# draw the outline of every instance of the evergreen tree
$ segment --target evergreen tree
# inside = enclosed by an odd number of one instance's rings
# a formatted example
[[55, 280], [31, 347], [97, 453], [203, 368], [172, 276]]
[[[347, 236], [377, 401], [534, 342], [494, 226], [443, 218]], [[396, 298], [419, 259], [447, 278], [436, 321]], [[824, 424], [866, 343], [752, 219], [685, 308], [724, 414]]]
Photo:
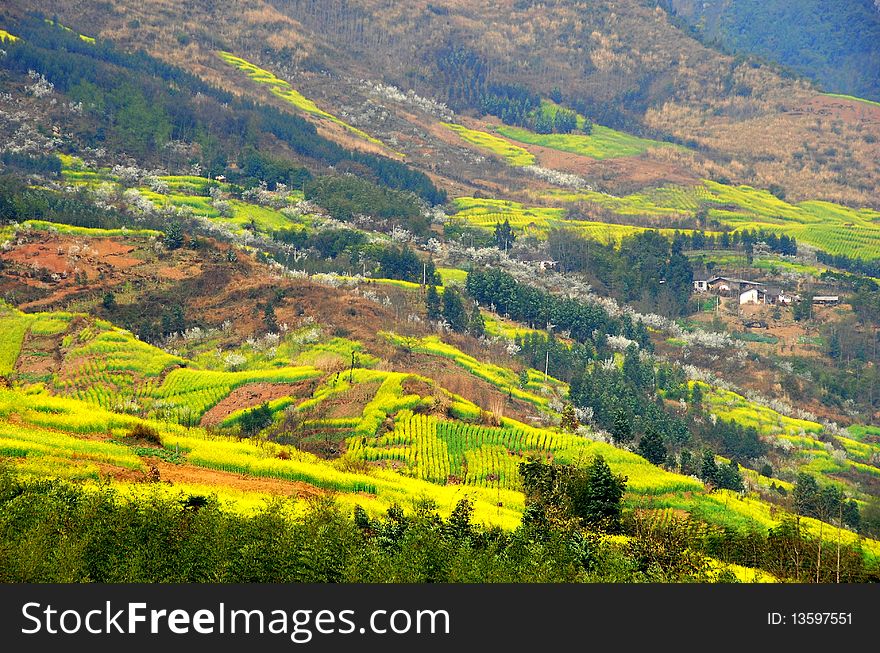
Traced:
[[842, 508], [842, 513], [841, 517], [843, 524], [859, 531], [861, 524], [861, 517], [858, 505], [854, 500], [851, 499], [843, 503]]
[[738, 463], [731, 461], [729, 463], [718, 467], [718, 483], [719, 487], [736, 491], [742, 491], [744, 486]]
[[650, 425], [638, 443], [637, 453], [653, 464], [658, 465], [662, 464], [666, 459], [667, 453], [667, 449], [659, 432], [652, 426]]
[[264, 324], [268, 333], [279, 333], [280, 329], [275, 312], [273, 302], [266, 302], [264, 309]]
[[631, 422], [625, 410], [619, 408], [614, 415], [613, 426], [611, 432], [612, 438], [615, 444], [624, 444], [630, 442], [633, 437]]
[[689, 475], [693, 473], [693, 458], [692, 454], [689, 450], [685, 449], [679, 453], [679, 472], [684, 475]]
[[441, 304], [441, 299], [434, 284], [429, 284], [426, 295], [426, 305], [427, 317], [429, 320], [436, 321], [442, 317]]
[[578, 429], [579, 423], [576, 416], [573, 404], [567, 403], [564, 407], [562, 413], [560, 427], [565, 431], [573, 433]]
[[828, 340], [828, 356], [837, 361], [841, 356], [841, 344], [839, 336], [836, 330], [833, 330]]
[[272, 412], [267, 403], [264, 402], [261, 406], [250, 409], [243, 413], [240, 420], [240, 424], [243, 434], [250, 436], [254, 435], [271, 424], [273, 420]]
[[496, 247], [504, 251], [508, 251], [515, 241], [516, 237], [510, 225], [509, 220], [505, 219], [504, 223], [496, 223], [494, 233], [494, 238]]
[[572, 492], [571, 501], [572, 512], [587, 525], [609, 532], [619, 532], [621, 527], [620, 519], [622, 510], [621, 503], [626, 487], [627, 477], [613, 474], [608, 464], [601, 455], [597, 455], [587, 467], [584, 482], [577, 484], [576, 490]]
[[691, 392], [691, 406], [694, 412], [700, 412], [702, 405], [703, 396], [702, 389], [699, 383], [694, 383]]
[[468, 319], [461, 296], [454, 288], [448, 287], [444, 290], [442, 305], [442, 316], [446, 321], [451, 329], [457, 332], [463, 332], [467, 330], [468, 324]]
[[820, 507], [820, 492], [819, 487], [814, 477], [807, 473], [803, 472], [798, 475], [793, 493], [794, 507], [797, 514], [812, 517], [819, 517]]
[[164, 236], [164, 243], [167, 249], [172, 250], [180, 248], [183, 244], [184, 240], [182, 225], [177, 221], [170, 223], [170, 224]]
[[478, 306], [474, 304], [468, 323], [468, 332], [474, 337], [479, 338], [485, 335], [485, 322]]
[[704, 482], [713, 486], [718, 487], [719, 485], [719, 473], [714, 454], [710, 449], [703, 449], [702, 458], [699, 476]]

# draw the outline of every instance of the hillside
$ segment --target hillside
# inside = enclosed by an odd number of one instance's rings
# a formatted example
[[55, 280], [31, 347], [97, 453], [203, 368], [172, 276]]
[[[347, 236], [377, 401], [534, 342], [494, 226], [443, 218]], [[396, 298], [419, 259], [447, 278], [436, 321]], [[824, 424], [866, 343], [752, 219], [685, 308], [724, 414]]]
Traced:
[[[880, 228], [880, 105], [831, 94], [762, 60], [727, 54], [692, 36], [662, 8], [640, 2], [416, 2], [272, 0], [249, 3], [49, 3], [15, 0], [0, 9], [0, 416], [0, 509], [12, 525], [0, 533], [5, 581], [236, 581], [588, 581], [876, 581], [880, 572]], [[198, 544], [202, 527], [224, 533], [215, 558], [177, 566]], [[184, 536], [167, 550], [137, 534], [144, 519]], [[24, 554], [31, 542], [48, 548], [56, 526], [70, 538], [63, 557]], [[120, 549], [102, 544], [118, 529], [132, 550], [131, 567], [115, 563]], [[264, 523], [271, 546], [251, 544]]]
[[[258, 91], [231, 72], [215, 52], [228, 51], [292, 83], [297, 91], [340, 118], [406, 155], [411, 163], [455, 188], [457, 194], [471, 194], [461, 184], [498, 194], [522, 186], [510, 171], [467, 156], [435, 126], [439, 118], [448, 122], [450, 115], [438, 102], [459, 113], [481, 112], [481, 99], [491, 85], [512, 84], [547, 98], [554, 89], [565, 89], [558, 99], [602, 125], [694, 147], [698, 151], [649, 151], [636, 160], [616, 159], [598, 163], [588, 157], [566, 158], [563, 168], [609, 190], [631, 192], [635, 188], [700, 177], [761, 186], [780, 185], [795, 200], [818, 199], [877, 207], [871, 191], [879, 181], [877, 142], [864, 139], [876, 126], [880, 114], [857, 101], [824, 96], [808, 84], [784, 77], [767, 65], [714, 52], [673, 25], [663, 9], [645, 7], [641, 2], [465, 3], [401, 4], [356, 0], [331, 11], [318, 2], [257, 2], [244, 14], [195, 4], [181, 16], [156, 4], [122, 2], [109, 12], [88, 3], [69, 3], [60, 17], [65, 24], [85, 26], [126, 47], [143, 48], [170, 62], [186, 61], [188, 70], [235, 94]], [[374, 147], [331, 120], [319, 121], [319, 130], [350, 147]], [[36, 8], [48, 14], [58, 11], [52, 4], [13, 2], [8, 12]], [[541, 29], [541, 41], [555, 43], [553, 48], [533, 49]], [[494, 25], [491, 39], [482, 34], [484, 24]], [[546, 153], [548, 164], [560, 161], [552, 150]]]
[[858, 0], [831, 5], [819, 2], [798, 3], [774, 2], [693, 2], [689, 0], [673, 0], [666, 4], [704, 39], [718, 43], [728, 50], [737, 53], [758, 55], [798, 72], [817, 82], [827, 91], [880, 100], [880, 85], [876, 72], [880, 64], [880, 12], [873, 0]]

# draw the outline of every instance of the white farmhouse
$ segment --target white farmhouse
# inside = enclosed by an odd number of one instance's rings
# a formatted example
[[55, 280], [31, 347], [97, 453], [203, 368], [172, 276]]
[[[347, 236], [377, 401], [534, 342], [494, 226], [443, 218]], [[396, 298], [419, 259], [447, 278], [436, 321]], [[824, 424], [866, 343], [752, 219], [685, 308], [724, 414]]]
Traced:
[[739, 304], [741, 305], [762, 303], [763, 295], [757, 288], [752, 288], [739, 294]]

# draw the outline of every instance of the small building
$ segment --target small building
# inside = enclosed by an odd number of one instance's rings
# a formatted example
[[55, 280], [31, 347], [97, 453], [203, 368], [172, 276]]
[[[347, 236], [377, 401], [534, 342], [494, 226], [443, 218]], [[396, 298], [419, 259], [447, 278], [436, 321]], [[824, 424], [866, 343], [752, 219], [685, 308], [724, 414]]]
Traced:
[[777, 305], [775, 304], [789, 305], [794, 302], [794, 296], [785, 292], [782, 288], [776, 287], [767, 287], [765, 290], [765, 303]]
[[740, 293], [739, 298], [739, 304], [742, 305], [766, 303], [766, 295], [763, 291], [756, 288], [751, 288]]
[[707, 292], [709, 288], [708, 283], [709, 285], [709, 279], [695, 279], [693, 282], [694, 291], [699, 292]]
[[812, 298], [812, 303], [820, 305], [834, 305], [839, 303], [839, 296], [835, 295], [821, 296], [817, 295]]
[[737, 278], [717, 276], [707, 280], [707, 286], [708, 290], [721, 294], [725, 294], [742, 293], [752, 288], [761, 288], [764, 284], [760, 282]]

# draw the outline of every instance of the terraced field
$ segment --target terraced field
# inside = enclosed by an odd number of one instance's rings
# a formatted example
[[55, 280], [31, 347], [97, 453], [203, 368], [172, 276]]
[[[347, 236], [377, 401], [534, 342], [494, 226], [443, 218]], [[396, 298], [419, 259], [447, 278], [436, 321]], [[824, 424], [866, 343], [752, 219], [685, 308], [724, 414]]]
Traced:
[[[148, 475], [159, 469], [191, 479], [214, 473], [210, 487], [184, 480], [175, 487], [211, 492], [237, 511], [254, 511], [275, 493], [296, 487], [333, 494], [343, 506], [361, 505], [376, 515], [395, 503], [407, 505], [413, 496], [429, 497], [445, 515], [465, 496], [474, 502], [477, 521], [515, 528], [524, 507], [516, 465], [532, 456], [578, 465], [598, 454], [628, 479], [626, 502], [631, 507], [686, 510], [711, 523], [745, 529], [777, 524], [785, 512], [757, 499], [721, 492], [707, 493], [701, 481], [653, 466], [640, 456], [597, 440], [551, 428], [537, 428], [507, 417], [491, 416], [486, 408], [448, 391], [429, 377], [380, 369], [377, 359], [352, 340], [297, 330], [275, 345], [270, 355], [257, 342], [240, 346], [242, 370], [196, 369], [196, 360], [209, 361], [210, 337], [197, 347], [195, 361], [165, 353], [100, 320], [67, 313], [22, 314], [6, 307], [0, 317], [4, 335], [3, 364], [13, 385], [0, 391], [0, 454], [19, 474], [60, 477], [91, 483], [110, 479], [123, 495], [137, 495]], [[803, 468], [834, 480], [840, 473], [877, 474], [871, 463], [878, 449], [869, 426], [835, 438], [846, 459], [834, 454], [820, 439], [822, 425], [786, 417], [731, 392], [705, 388], [705, 411], [758, 429], [764, 437], [791, 443]], [[211, 433], [198, 426], [198, 417], [237, 389], [272, 383], [287, 390], [268, 403], [274, 428], [288, 418], [301, 423], [306, 438], [331, 439], [344, 445], [337, 456], [328, 458], [259, 436], [241, 439], [239, 429], [244, 412], [262, 401], [256, 398], [225, 414]], [[389, 342], [423, 355], [440, 357], [552, 418], [551, 398], [565, 396], [565, 384], [529, 369], [526, 387], [512, 370], [482, 361], [435, 337], [414, 339], [388, 334]], [[17, 377], [16, 360], [48, 342], [61, 351], [60, 369], [38, 384]], [[331, 354], [346, 362], [351, 352], [371, 366], [329, 373], [307, 365]], [[158, 442], [138, 441], [134, 427], [154, 429]]]
[[[542, 238], [553, 228], [573, 229], [585, 237], [605, 243], [618, 242], [625, 237], [648, 230], [648, 228], [628, 225], [578, 220], [569, 220], [565, 218], [566, 210], [562, 208], [528, 207], [520, 203], [504, 200], [460, 197], [455, 200], [457, 210], [452, 219], [465, 221], [469, 224], [490, 231], [494, 230], [496, 224], [506, 221], [518, 232]], [[675, 229], [659, 229], [661, 233], [669, 237], [675, 234]]]
[[[301, 215], [295, 218], [279, 209], [235, 199], [224, 200], [226, 208], [221, 211], [209, 195], [209, 190], [212, 186], [228, 192], [230, 186], [205, 177], [187, 175], [157, 176], [157, 181], [166, 187], [161, 193], [148, 186], [141, 186], [136, 189], [141, 198], [149, 201], [158, 208], [169, 207], [182, 210], [221, 225], [234, 233], [244, 235], [255, 229], [264, 234], [270, 234], [277, 230], [295, 228], [307, 229], [315, 223], [311, 215]], [[124, 189], [120, 179], [109, 169], [90, 170], [82, 168], [77, 161], [68, 158], [63, 160], [64, 165], [62, 173], [64, 180], [73, 185], [98, 190], [122, 193]], [[159, 231], [123, 229], [97, 230], [40, 221], [31, 220], [24, 223], [35, 229], [45, 230], [53, 228], [59, 232], [75, 235], [136, 236], [148, 237], [161, 235]], [[286, 205], [292, 205], [304, 199], [302, 191], [291, 190], [286, 193]]]
[[832, 254], [842, 254], [869, 259], [880, 257], [880, 211], [867, 208], [857, 209], [823, 201], [806, 201], [793, 204], [780, 199], [768, 191], [746, 186], [732, 186], [704, 179], [703, 185], [689, 188], [671, 187], [652, 189], [621, 197], [602, 193], [585, 191], [575, 193], [563, 191], [542, 192], [539, 196], [542, 200], [561, 203], [584, 202], [594, 204], [623, 216], [647, 216], [661, 218], [677, 215], [692, 215], [702, 207], [707, 209], [709, 217], [733, 229], [764, 230], [788, 235]]
[[860, 487], [860, 482], [880, 479], [880, 468], [875, 465], [880, 458], [880, 444], [864, 440], [873, 427], [851, 426], [848, 432], [851, 437], [843, 435], [828, 436], [823, 425], [814, 421], [786, 416], [770, 408], [756, 403], [734, 392], [701, 384], [704, 392], [704, 406], [709, 413], [723, 420], [733, 422], [741, 426], [755, 428], [760, 436], [774, 447], [784, 449], [792, 472], [808, 472], [839, 486], [850, 495], [866, 497]]

